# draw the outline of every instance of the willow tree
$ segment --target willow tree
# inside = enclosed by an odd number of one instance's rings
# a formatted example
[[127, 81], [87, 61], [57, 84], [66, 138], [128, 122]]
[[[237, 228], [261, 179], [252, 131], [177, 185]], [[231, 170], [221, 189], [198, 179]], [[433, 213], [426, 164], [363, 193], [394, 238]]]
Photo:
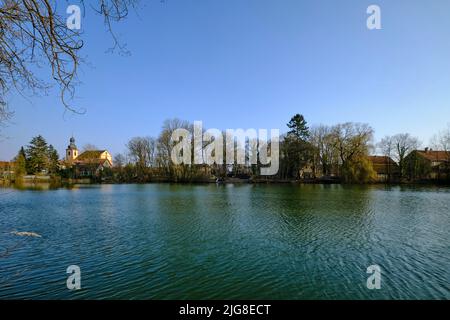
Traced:
[[[80, 52], [83, 45], [81, 38], [81, 31], [67, 27], [67, 16], [56, 9], [64, 1], [56, 0], [0, 0], [0, 122], [9, 118], [12, 114], [7, 105], [7, 94], [12, 88], [22, 94], [31, 92], [33, 94], [47, 90], [54, 85], [59, 89], [62, 105], [69, 110], [80, 112], [76, 109], [70, 104], [74, 96], [79, 67], [83, 61]], [[111, 34], [114, 43], [112, 49], [118, 48], [123, 51], [123, 46], [118, 42], [112, 28], [113, 23], [124, 19], [128, 14], [130, 8], [135, 6], [138, 0], [98, 0], [89, 2], [89, 6], [103, 17], [106, 28]], [[46, 66], [49, 72], [47, 77], [39, 77], [35, 72], [37, 66]], [[80, 7], [84, 8], [84, 0], [78, 0]], [[69, 5], [68, 1], [64, 2]]]
[[369, 182], [375, 179], [375, 172], [368, 158], [369, 152], [373, 148], [372, 144], [374, 131], [368, 124], [347, 122], [349, 123], [345, 123], [336, 125], [331, 129], [332, 144], [335, 151], [339, 158], [340, 166], [340, 177], [346, 182], [353, 182], [362, 183]]

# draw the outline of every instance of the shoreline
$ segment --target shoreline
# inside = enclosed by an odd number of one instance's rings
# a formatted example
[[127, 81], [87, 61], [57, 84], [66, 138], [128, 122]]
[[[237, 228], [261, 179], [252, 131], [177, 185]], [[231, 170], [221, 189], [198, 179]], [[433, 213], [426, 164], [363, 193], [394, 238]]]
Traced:
[[408, 181], [384, 182], [380, 181], [367, 183], [346, 183], [338, 180], [334, 181], [317, 179], [297, 180], [275, 180], [247, 179], [229, 178], [219, 182], [214, 180], [194, 181], [172, 181], [164, 179], [158, 180], [141, 182], [137, 181], [93, 181], [89, 179], [30, 179], [22, 180], [19, 184], [12, 180], [8, 180], [0, 179], [0, 188], [12, 188], [23, 189], [48, 186], [49, 189], [55, 189], [80, 185], [135, 185], [158, 184], [196, 185], [206, 185], [210, 184], [223, 185], [228, 185], [232, 184], [241, 185], [247, 184], [254, 185], [291, 185], [295, 186], [306, 185], [331, 185], [354, 186], [420, 186], [441, 187], [445, 188], [450, 187], [450, 181]]

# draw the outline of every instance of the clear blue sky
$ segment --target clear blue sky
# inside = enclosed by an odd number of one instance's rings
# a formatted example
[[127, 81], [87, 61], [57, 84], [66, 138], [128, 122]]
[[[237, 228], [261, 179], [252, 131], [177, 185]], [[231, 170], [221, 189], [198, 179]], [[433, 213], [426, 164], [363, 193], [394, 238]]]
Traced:
[[[44, 97], [31, 97], [28, 101], [16, 95], [11, 97], [10, 106], [16, 113], [11, 124], [1, 129], [0, 160], [13, 158], [20, 146], [27, 144], [33, 135], [41, 134], [63, 154], [69, 138], [73, 133], [80, 147], [89, 142], [114, 153], [123, 152], [126, 141], [133, 136], [157, 135], [164, 119], [176, 117], [192, 121], [202, 120], [206, 128], [279, 128], [284, 132], [286, 123], [294, 113], [303, 113], [310, 124], [332, 124], [348, 121], [367, 122], [375, 128], [377, 140], [387, 134], [409, 132], [427, 143], [432, 135], [445, 127], [450, 120], [450, 0], [391, 0], [387, 1], [337, 0], [166, 0], [163, 4], [158, 1], [143, 1], [144, 6], [115, 29], [132, 54], [127, 57], [105, 52], [113, 44], [102, 23], [102, 19], [89, 10], [82, 22], [85, 45], [83, 52], [91, 65], [85, 65], [80, 75], [81, 85], [78, 89], [76, 104], [88, 110], [84, 115], [65, 114], [55, 91]], [[366, 9], [372, 3], [381, 7], [383, 29], [371, 31], [366, 28]]]

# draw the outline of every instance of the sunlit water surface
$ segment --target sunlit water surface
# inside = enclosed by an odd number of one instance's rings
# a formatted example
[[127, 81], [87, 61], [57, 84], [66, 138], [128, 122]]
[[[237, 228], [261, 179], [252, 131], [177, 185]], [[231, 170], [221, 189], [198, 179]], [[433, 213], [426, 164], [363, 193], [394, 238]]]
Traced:
[[[147, 185], [105, 185], [41, 191], [0, 189], [0, 299], [283, 299], [450, 299], [450, 190], [445, 188], [318, 185], [291, 186], [271, 185], [185, 185], [151, 184]], [[78, 265], [81, 269], [81, 290], [71, 292], [66, 286], [68, 265]], [[381, 290], [369, 290], [366, 285], [367, 267], [375, 264], [381, 267]], [[33, 231], [43, 237], [20, 237], [12, 231]]]

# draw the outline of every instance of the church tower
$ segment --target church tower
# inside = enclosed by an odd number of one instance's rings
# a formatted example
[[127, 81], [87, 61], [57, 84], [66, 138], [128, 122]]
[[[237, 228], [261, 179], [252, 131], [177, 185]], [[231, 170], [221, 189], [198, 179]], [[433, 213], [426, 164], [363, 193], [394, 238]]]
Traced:
[[72, 136], [70, 139], [70, 143], [67, 149], [66, 150], [66, 161], [71, 163], [72, 162], [79, 156], [78, 150], [75, 144], [75, 140]]

